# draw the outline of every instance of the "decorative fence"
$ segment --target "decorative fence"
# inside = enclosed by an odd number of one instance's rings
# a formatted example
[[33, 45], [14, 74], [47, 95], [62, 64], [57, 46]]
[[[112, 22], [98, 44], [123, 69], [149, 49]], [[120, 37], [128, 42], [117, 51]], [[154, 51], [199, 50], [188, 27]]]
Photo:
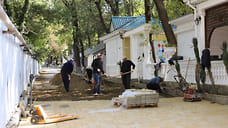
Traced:
[[[211, 69], [216, 86], [217, 85], [224, 85], [228, 86], [228, 76], [226, 72], [225, 67], [223, 63], [223, 61], [212, 61], [211, 64]], [[194, 60], [189, 60], [191, 61], [185, 60], [181, 61], [179, 61], [180, 66], [181, 70], [181, 73], [186, 80], [191, 83], [196, 83], [195, 78], [195, 71], [196, 61]], [[168, 81], [174, 81], [174, 80], [173, 76], [178, 74], [176, 72], [175, 66], [169, 66], [168, 64], [164, 64], [163, 63], [161, 72], [164, 77], [165, 75], [165, 80]], [[207, 68], [206, 70], [206, 84], [211, 84], [211, 82], [208, 74]], [[166, 74], [164, 74], [164, 70], [167, 69], [166, 72]]]
[[[23, 44], [22, 39], [24, 38], [18, 36], [18, 33], [14, 33], [15, 31], [11, 28], [15, 28], [1, 7], [0, 8], [0, 100], [1, 104], [0, 109], [0, 128], [4, 128], [7, 126], [6, 125], [17, 110], [21, 95], [27, 89], [30, 82], [29, 78], [30, 74], [37, 75], [39, 72], [41, 67], [40, 66], [36, 60], [31, 57], [31, 55], [27, 54], [23, 51], [23, 47], [21, 45]], [[3, 34], [3, 31], [13, 31], [13, 34], [7, 33]]]

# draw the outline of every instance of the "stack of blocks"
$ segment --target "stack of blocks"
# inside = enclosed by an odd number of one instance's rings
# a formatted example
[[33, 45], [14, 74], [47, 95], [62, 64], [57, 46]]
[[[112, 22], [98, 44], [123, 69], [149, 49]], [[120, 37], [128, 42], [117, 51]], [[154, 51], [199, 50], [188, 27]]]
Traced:
[[121, 94], [118, 98], [116, 97], [112, 99], [114, 105], [123, 105], [123, 106], [128, 108], [129, 107], [134, 107], [144, 105], [157, 105], [157, 104], [159, 100], [159, 94], [152, 90], [144, 89], [128, 89], [130, 90], [126, 90], [122, 95]]

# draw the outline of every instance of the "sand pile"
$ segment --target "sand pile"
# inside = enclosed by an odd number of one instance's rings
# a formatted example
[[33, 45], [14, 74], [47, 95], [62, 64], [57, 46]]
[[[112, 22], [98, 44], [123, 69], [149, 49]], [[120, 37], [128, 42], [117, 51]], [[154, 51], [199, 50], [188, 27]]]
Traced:
[[[81, 90], [86, 90], [91, 89], [92, 85], [90, 84], [85, 80], [79, 76], [73, 74], [71, 75], [70, 86], [70, 90], [76, 90], [74, 89]], [[50, 85], [57, 85], [59, 86], [59, 90], [61, 91], [65, 91], [64, 84], [63, 86], [62, 78], [60, 73], [56, 74], [49, 82]]]
[[103, 78], [102, 80], [101, 89], [101, 93], [104, 95], [97, 96], [93, 96], [93, 89], [92, 84], [90, 84], [84, 79], [80, 76], [73, 74], [71, 75], [70, 86], [70, 93], [66, 93], [62, 80], [61, 74], [59, 73], [58, 72], [49, 82], [50, 86], [58, 86], [58, 88], [56, 89], [34, 89], [33, 92], [33, 96], [35, 99], [36, 97], [38, 101], [57, 100], [91, 100], [96, 99], [94, 100], [102, 99], [106, 99], [110, 100], [114, 97], [115, 97], [121, 94], [124, 90], [124, 89], [122, 84], [112, 82], [107, 80]]

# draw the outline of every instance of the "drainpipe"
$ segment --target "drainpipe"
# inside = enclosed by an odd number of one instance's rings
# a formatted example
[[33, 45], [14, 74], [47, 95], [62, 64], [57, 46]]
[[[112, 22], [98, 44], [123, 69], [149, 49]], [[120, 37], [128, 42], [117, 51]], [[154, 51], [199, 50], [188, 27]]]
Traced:
[[[195, 6], [190, 3], [190, 1], [187, 1], [186, 4], [194, 10], [194, 22], [195, 20], [197, 18], [196, 13], [197, 15], [197, 10]], [[195, 28], [195, 37], [197, 37], [197, 25], [194, 23], [195, 25], [194, 24]]]

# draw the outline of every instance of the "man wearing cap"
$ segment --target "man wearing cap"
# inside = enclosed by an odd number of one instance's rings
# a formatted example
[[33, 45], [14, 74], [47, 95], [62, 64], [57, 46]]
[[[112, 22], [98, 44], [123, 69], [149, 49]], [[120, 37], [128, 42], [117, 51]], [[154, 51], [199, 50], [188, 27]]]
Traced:
[[100, 90], [101, 78], [101, 74], [102, 72], [105, 76], [106, 78], [106, 74], [104, 72], [103, 68], [103, 64], [102, 59], [101, 61], [102, 55], [100, 54], [98, 54], [96, 59], [94, 59], [91, 66], [93, 69], [93, 75], [95, 83], [93, 90], [93, 94], [95, 95], [99, 95], [101, 94]]
[[135, 69], [135, 65], [130, 59], [129, 61], [125, 55], [123, 58], [123, 61], [121, 65], [121, 70], [120, 75], [121, 73], [122, 82], [125, 88], [126, 89], [130, 89], [131, 72], [131, 66], [134, 70]]
[[69, 91], [70, 78], [72, 71], [73, 73], [74, 64], [72, 59], [71, 59], [65, 63], [64, 64], [61, 69], [61, 74], [64, 85], [66, 92], [70, 92]]

